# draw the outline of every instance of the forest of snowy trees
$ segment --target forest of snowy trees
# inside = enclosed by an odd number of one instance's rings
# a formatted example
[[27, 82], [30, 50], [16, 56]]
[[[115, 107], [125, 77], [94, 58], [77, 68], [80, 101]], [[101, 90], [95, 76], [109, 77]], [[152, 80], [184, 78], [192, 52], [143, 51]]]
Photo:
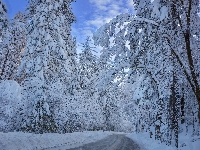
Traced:
[[[18, 12], [12, 20], [7, 19], [7, 6], [0, 0], [0, 116], [0, 131], [7, 132], [20, 131], [38, 133], [69, 133], [77, 131], [93, 131], [98, 130], [132, 132], [148, 132], [152, 136], [168, 145], [174, 143], [178, 148], [178, 134], [192, 126], [194, 135], [200, 135], [200, 33], [199, 0], [133, 0], [135, 14], [122, 14], [117, 16], [97, 30], [92, 38], [88, 37], [82, 45], [82, 52], [77, 53], [76, 40], [71, 34], [71, 26], [76, 20], [71, 8], [71, 4], [75, 0], [29, 0], [25, 14]], [[93, 45], [97, 45], [101, 47], [100, 57], [96, 53], [97, 49]]]

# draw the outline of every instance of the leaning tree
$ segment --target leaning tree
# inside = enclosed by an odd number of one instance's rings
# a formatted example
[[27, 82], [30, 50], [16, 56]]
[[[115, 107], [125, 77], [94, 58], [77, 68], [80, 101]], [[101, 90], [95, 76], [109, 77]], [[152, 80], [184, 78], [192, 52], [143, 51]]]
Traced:
[[[106, 49], [109, 56], [115, 58], [115, 62], [119, 62], [117, 66], [117, 73], [127, 67], [129, 70], [130, 80], [132, 75], [137, 74], [137, 68], [143, 65], [147, 76], [149, 77], [154, 85], [154, 90], [157, 94], [157, 101], [155, 105], [159, 106], [156, 114], [154, 118], [161, 123], [169, 116], [167, 111], [169, 107], [174, 117], [170, 119], [173, 119], [177, 130], [177, 124], [179, 117], [179, 101], [183, 105], [189, 102], [194, 104], [196, 110], [200, 121], [200, 117], [199, 88], [200, 81], [199, 72], [199, 27], [199, 18], [198, 13], [199, 5], [199, 1], [193, 0], [180, 1], [154, 0], [155, 1], [147, 0], [133, 0], [136, 11], [136, 15], [124, 14], [118, 16], [102, 27], [94, 34], [94, 40], [96, 45], [99, 45]], [[188, 99], [188, 93], [193, 93], [193, 100]], [[183, 106], [181, 106], [181, 111], [183, 111]], [[122, 57], [126, 58], [121, 60]], [[119, 66], [123, 66], [120, 69]], [[187, 109], [185, 105], [184, 109]], [[175, 131], [177, 136], [177, 131]]]

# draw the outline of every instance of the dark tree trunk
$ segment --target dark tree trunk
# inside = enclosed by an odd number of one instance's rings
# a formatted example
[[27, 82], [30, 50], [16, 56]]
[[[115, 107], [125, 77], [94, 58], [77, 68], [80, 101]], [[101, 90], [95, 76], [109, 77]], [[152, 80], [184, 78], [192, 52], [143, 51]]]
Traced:
[[174, 131], [171, 133], [174, 133], [175, 143], [175, 145], [178, 149], [178, 110], [176, 94], [175, 89], [175, 81], [176, 83], [174, 73], [173, 71], [173, 81], [171, 89], [172, 93], [170, 99], [171, 111], [170, 109], [172, 117], [172, 122], [171, 120], [172, 126], [171, 124], [172, 129], [170, 130]]
[[4, 80], [3, 76], [5, 72], [6, 64], [8, 60], [9, 51], [8, 50], [5, 56], [5, 61], [4, 59], [3, 64], [0, 76], [0, 80]]
[[198, 115], [199, 123], [200, 125], [200, 95], [198, 94], [196, 95], [199, 107]]
[[[184, 22], [181, 17], [180, 14], [181, 13], [177, 11], [176, 5], [175, 5], [177, 1], [175, 0], [173, 0], [173, 2], [171, 6], [172, 16], [173, 21], [172, 22], [172, 29], [176, 29], [177, 26], [176, 19], [178, 19], [178, 21], [184, 37], [183, 37], [185, 44], [186, 51], [188, 63], [191, 74], [189, 75], [187, 71], [184, 69], [183, 68], [184, 75], [185, 73], [186, 78], [190, 85], [196, 97], [198, 105], [199, 110], [198, 113], [199, 125], [200, 123], [200, 86], [198, 80], [198, 76], [195, 72], [195, 68], [192, 51], [191, 42], [191, 23], [192, 9], [192, 3], [195, 3], [191, 0], [188, 0], [188, 9], [186, 13], [186, 20], [187, 30], [183, 30]], [[182, 67], [184, 66], [180, 58], [174, 49], [172, 49], [172, 52]], [[183, 1], [180, 2], [183, 4]], [[170, 40], [169, 43], [170, 45]]]
[[185, 104], [184, 93], [184, 89], [182, 89], [182, 93], [181, 102], [181, 124], [184, 124], [185, 122], [185, 112], [184, 114]]

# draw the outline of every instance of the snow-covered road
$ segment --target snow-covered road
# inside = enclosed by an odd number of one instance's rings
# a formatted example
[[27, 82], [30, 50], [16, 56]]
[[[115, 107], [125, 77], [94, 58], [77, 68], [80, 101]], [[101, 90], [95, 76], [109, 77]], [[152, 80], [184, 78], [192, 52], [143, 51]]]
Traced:
[[[70, 150], [140, 150], [139, 146], [134, 141], [127, 137], [123, 135], [114, 134], [116, 135], [111, 135], [99, 141], [87, 144], [83, 146], [81, 146], [77, 148], [67, 149]], [[66, 149], [65, 146], [60, 146], [62, 147], [57, 147], [47, 150], [64, 150]]]
[[[99, 131], [86, 131], [82, 132], [78, 132], [62, 134], [54, 133], [35, 134], [31, 133], [15, 132], [4, 133], [0, 132], [0, 150], [81, 150], [79, 149], [86, 150], [140, 150], [176, 150], [177, 148], [173, 145], [167, 146], [164, 142], [162, 143], [154, 138], [150, 138], [148, 132], [140, 133], [131, 133], [129, 134], [117, 132]], [[179, 145], [179, 150], [199, 150], [200, 144], [200, 136], [191, 136], [192, 132], [187, 133], [181, 132], [179, 138], [180, 136]]]

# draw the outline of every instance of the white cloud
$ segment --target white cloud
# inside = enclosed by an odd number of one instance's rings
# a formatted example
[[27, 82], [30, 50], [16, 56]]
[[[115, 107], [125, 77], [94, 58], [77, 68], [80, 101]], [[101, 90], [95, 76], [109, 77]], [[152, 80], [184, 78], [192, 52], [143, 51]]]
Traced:
[[131, 8], [132, 6], [133, 8], [133, 3], [134, 5], [133, 0], [127, 0], [127, 6]]
[[94, 19], [86, 21], [85, 24], [88, 26], [94, 26], [92, 27], [96, 29], [100, 27], [111, 20], [112, 18], [111, 16], [110, 18], [108, 17], [98, 16], [100, 17], [97, 17]]
[[107, 5], [113, 1], [111, 0], [89, 0], [91, 4], [92, 3], [95, 4], [98, 8], [98, 6]]
[[[107, 23], [113, 18], [120, 14], [125, 13], [132, 13], [133, 11], [133, 4], [132, 0], [126, 0], [128, 1], [122, 0], [89, 0], [90, 3], [93, 8], [94, 12], [90, 14], [90, 15], [89, 19], [82, 22], [82, 28], [76, 29], [76, 32], [73, 28], [73, 35], [79, 35], [77, 38], [77, 42], [84, 43], [87, 36], [92, 36], [95, 31], [99, 28], [106, 23]], [[81, 34], [81, 38], [80, 36]]]
[[127, 0], [127, 6], [129, 9], [130, 13], [133, 13], [134, 11], [134, 5], [133, 0]]
[[129, 0], [126, 2], [123, 1], [125, 0], [89, 0], [92, 5], [94, 5], [95, 9], [95, 11], [91, 19], [85, 22], [86, 25], [90, 25], [96, 27], [96, 29], [103, 25], [103, 24], [107, 23], [113, 18], [120, 14], [124, 13], [128, 13], [129, 11], [133, 9], [133, 3], [130, 2], [133, 0]]

